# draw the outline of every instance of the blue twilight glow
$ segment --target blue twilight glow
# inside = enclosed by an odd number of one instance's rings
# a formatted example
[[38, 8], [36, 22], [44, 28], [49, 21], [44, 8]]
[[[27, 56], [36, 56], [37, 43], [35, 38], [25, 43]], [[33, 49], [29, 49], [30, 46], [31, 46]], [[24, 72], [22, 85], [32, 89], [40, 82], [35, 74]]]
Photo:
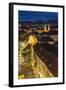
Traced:
[[44, 21], [53, 20], [58, 20], [58, 13], [56, 12], [43, 12], [31, 11], [19, 11], [18, 13], [18, 17], [19, 21], [36, 21], [40, 20]]

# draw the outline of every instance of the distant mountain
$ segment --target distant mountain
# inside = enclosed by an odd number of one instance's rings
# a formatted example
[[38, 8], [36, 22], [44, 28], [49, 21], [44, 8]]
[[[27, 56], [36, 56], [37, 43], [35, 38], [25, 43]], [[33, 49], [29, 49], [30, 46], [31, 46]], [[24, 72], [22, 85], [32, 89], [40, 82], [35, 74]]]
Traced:
[[42, 24], [47, 23], [45, 21], [41, 20], [37, 21], [34, 22], [38, 24]]
[[58, 24], [58, 20], [50, 20], [46, 21], [40, 20], [38, 21], [19, 21], [19, 23], [26, 24], [46, 24], [44, 23], [53, 24]]
[[34, 22], [30, 21], [19, 21], [19, 23], [26, 24], [32, 24]]
[[47, 23], [54, 24], [58, 24], [58, 20], [51, 20], [47, 21]]

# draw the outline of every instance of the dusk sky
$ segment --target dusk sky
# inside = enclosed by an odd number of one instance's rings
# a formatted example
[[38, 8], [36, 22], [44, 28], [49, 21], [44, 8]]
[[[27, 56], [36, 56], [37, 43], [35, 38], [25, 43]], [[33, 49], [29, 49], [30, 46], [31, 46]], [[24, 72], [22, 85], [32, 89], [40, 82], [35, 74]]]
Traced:
[[58, 13], [54, 12], [43, 12], [31, 11], [19, 11], [18, 16], [19, 21], [35, 21], [39, 20], [37, 21], [41, 20], [45, 21], [52, 20], [58, 20]]

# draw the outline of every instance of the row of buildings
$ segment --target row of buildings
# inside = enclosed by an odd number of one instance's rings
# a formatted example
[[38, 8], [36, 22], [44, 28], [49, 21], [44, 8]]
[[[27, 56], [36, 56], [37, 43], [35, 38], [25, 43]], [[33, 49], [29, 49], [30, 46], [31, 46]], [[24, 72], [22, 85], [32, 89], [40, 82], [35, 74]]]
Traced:
[[20, 27], [18, 27], [20, 31], [24, 31], [23, 30], [25, 31], [30, 30], [38, 32], [37, 31], [40, 33], [45, 32], [55, 31], [58, 31], [58, 27], [57, 23], [45, 23], [41, 24], [35, 23], [36, 24], [30, 23], [32, 24], [24, 22], [23, 23], [21, 22], [20, 21], [18, 26]]

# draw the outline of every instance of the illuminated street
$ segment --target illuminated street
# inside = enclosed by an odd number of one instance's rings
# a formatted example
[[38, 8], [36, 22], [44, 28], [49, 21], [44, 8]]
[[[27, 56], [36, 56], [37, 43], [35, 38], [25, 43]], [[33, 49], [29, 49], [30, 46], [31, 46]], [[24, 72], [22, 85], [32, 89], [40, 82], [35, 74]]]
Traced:
[[[33, 46], [35, 44], [39, 42], [35, 39], [35, 37], [34, 38], [35, 40], [32, 40], [33, 38], [31, 35], [30, 38], [29, 38], [30, 40], [29, 39], [27, 43], [24, 42], [24, 43], [22, 43], [21, 45], [24, 45], [24, 46], [21, 46], [20, 50], [21, 49], [19, 53], [19, 67], [21, 67], [19, 68], [19, 79], [21, 79], [22, 78], [23, 79], [23, 78], [44, 78], [44, 77], [54, 77], [54, 75], [50, 72], [50, 70], [47, 68], [46, 64], [37, 56], [36, 52], [34, 51]], [[29, 46], [30, 43], [32, 46]], [[26, 51], [25, 51], [25, 48], [26, 48]], [[24, 49], [24, 52], [23, 49]], [[32, 41], [30, 42], [30, 41]], [[29, 44], [28, 43], [29, 42]], [[28, 53], [26, 54], [26, 53]], [[27, 55], [28, 54], [28, 55]]]

